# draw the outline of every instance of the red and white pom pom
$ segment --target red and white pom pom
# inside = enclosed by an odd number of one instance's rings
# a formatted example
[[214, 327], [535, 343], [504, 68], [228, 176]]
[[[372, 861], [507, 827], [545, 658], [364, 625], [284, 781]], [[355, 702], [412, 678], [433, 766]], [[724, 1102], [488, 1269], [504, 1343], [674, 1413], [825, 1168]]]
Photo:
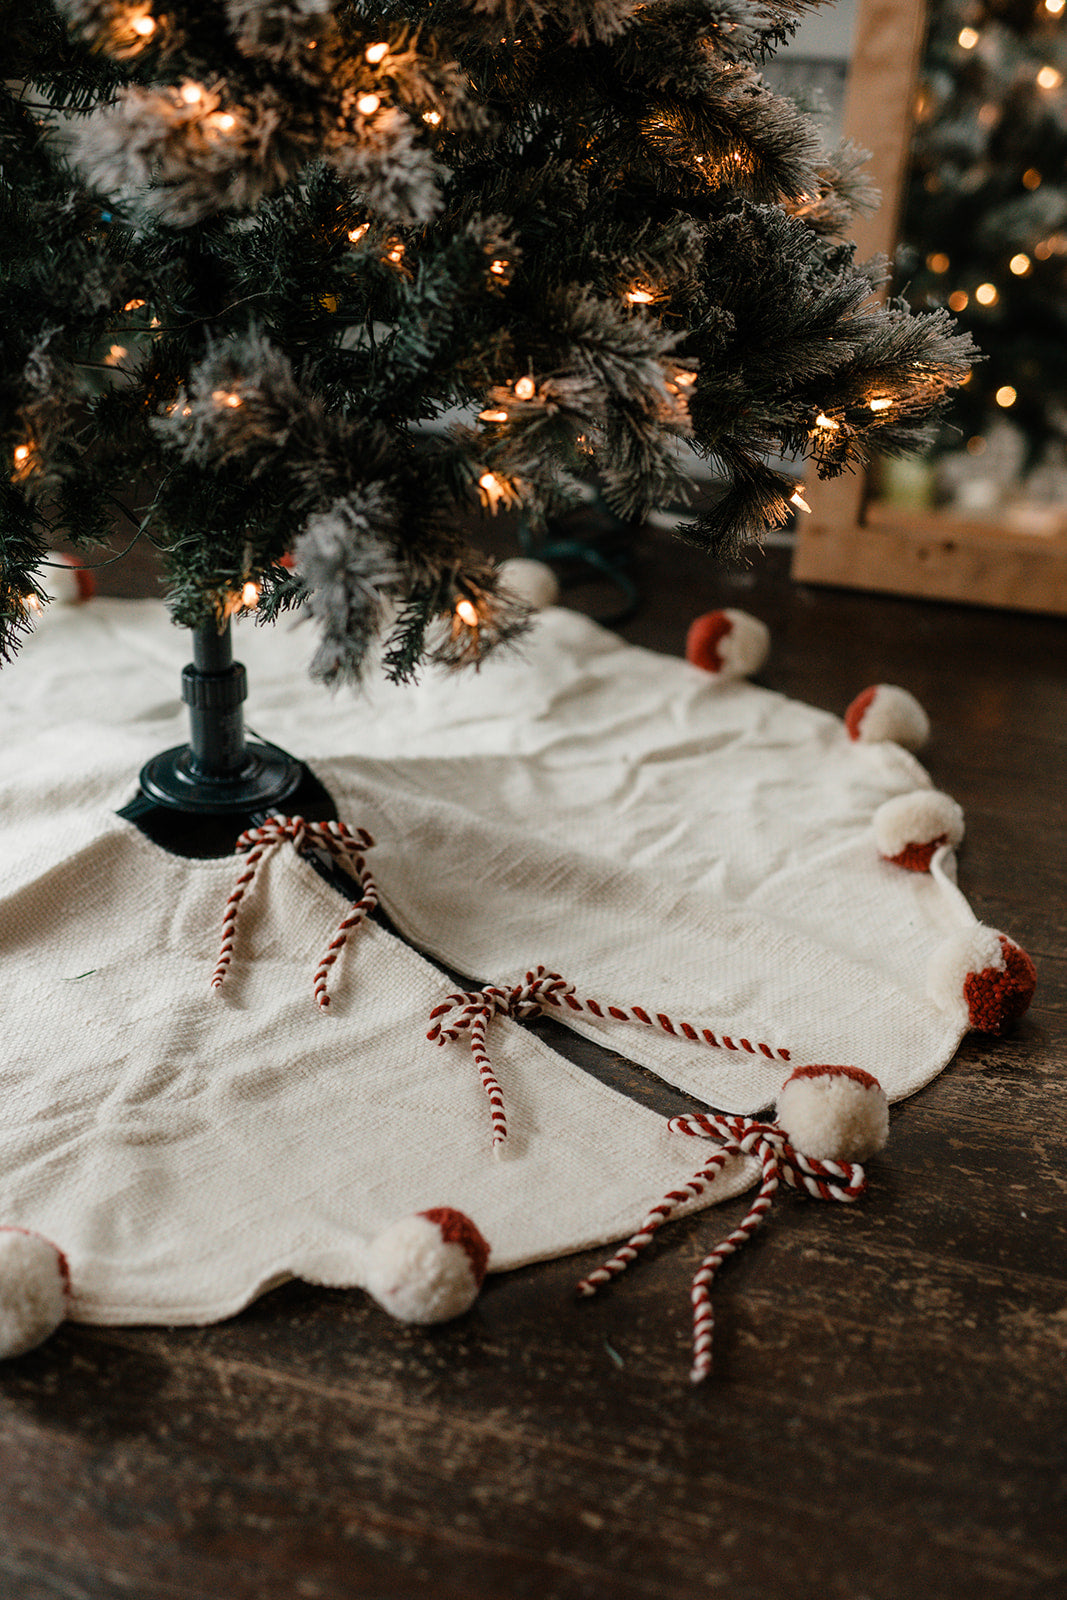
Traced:
[[504, 561], [499, 565], [498, 572], [502, 583], [510, 592], [535, 610], [541, 610], [558, 603], [560, 592], [560, 586], [555, 573], [547, 564], [531, 558], [515, 557]]
[[930, 725], [926, 712], [910, 692], [897, 686], [879, 684], [868, 688], [855, 698], [846, 711], [844, 721], [850, 740], [867, 742], [892, 742], [914, 751], [923, 747], [929, 739]]
[[816, 1065], [797, 1067], [786, 1080], [780, 1092], [776, 1109], [776, 1121], [795, 1149], [813, 1160], [861, 1162], [884, 1147], [889, 1133], [888, 1100], [877, 1079], [861, 1069], [848, 1066]]
[[1002, 1034], [1028, 1010], [1036, 988], [1036, 970], [1030, 956], [1008, 936], [984, 925], [976, 924], [949, 937], [934, 951], [927, 969], [927, 991], [929, 998], [963, 1027], [989, 1034]]
[[371, 1242], [366, 1256], [364, 1288], [396, 1319], [417, 1324], [444, 1322], [460, 1315], [471, 1307], [479, 1294], [488, 1266], [490, 1247], [471, 1219], [453, 1208], [436, 1208], [403, 1218], [389, 1226]]
[[873, 821], [876, 844], [880, 854], [886, 861], [911, 871], [926, 872], [937, 849], [946, 844], [954, 848], [963, 840], [965, 828], [962, 808], [950, 796], [930, 788], [898, 796], [883, 803], [875, 812]]
[[44, 558], [46, 564], [40, 569], [39, 582], [49, 600], [58, 604], [69, 605], [84, 603], [96, 594], [96, 583], [92, 572], [81, 565], [75, 557], [62, 553], [49, 551]]
[[65, 1259], [52, 1243], [39, 1234], [18, 1228], [0, 1227], [0, 1359], [18, 1356], [36, 1347], [52, 1334], [65, 1318], [67, 1306], [68, 1277]]
[[688, 662], [726, 680], [745, 677], [756, 674], [766, 661], [770, 646], [770, 632], [762, 621], [744, 612], [733, 609], [723, 609], [699, 615], [690, 625], [687, 634], [685, 655]]

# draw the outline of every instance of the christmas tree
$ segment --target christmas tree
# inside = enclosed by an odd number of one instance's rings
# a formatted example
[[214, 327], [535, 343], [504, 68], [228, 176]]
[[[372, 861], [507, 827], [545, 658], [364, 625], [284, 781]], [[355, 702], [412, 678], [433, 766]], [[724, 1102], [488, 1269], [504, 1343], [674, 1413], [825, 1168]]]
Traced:
[[46, 548], [62, 533], [80, 547], [150, 538], [161, 550], [173, 619], [199, 630], [254, 602], [263, 620], [306, 604], [320, 628], [313, 672], [328, 683], [357, 680], [386, 616], [383, 668], [404, 679], [424, 660], [465, 663], [522, 628], [525, 614], [466, 535], [474, 508], [518, 507], [534, 529], [575, 505], [593, 481], [614, 513], [633, 520], [686, 490], [685, 446], [715, 464], [725, 491], [683, 531], [711, 551], [732, 551], [791, 517], [799, 482], [766, 457], [812, 457], [822, 475], [924, 443], [931, 416], [972, 359], [948, 312], [877, 303], [883, 264], [860, 264], [842, 234], [865, 189], [856, 151], [826, 152], [813, 122], [763, 84], [759, 66], [787, 37], [811, 0], [364, 0], [172, 0], [24, 0], [3, 13], [7, 81], [0, 92], [0, 434], [7, 459], [0, 499], [0, 658], [29, 626]]
[[1061, 455], [1067, 435], [1067, 41], [1064, 0], [941, 0], [933, 7], [917, 111], [913, 166], [898, 267], [912, 304], [925, 308], [947, 306], [972, 333], [985, 356], [947, 410], [939, 448], [956, 450], [964, 441], [973, 457], [984, 454], [988, 438], [1008, 419], [1021, 430], [1026, 445], [1015, 465], [1024, 469], [1050, 447]]

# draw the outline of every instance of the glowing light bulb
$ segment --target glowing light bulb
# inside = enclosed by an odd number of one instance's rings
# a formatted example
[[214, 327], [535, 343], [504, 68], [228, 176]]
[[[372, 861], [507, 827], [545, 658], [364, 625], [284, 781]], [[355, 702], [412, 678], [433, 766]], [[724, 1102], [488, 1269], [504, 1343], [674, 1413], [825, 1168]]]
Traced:
[[212, 115], [208, 120], [213, 127], [223, 132], [230, 132], [236, 125], [236, 118], [232, 113], [225, 112]]
[[122, 308], [126, 313], [143, 308], [147, 302], [142, 298], [134, 298], [125, 303]]
[[683, 387], [692, 387], [697, 381], [697, 373], [690, 371], [680, 371], [675, 374], [676, 383]]
[[799, 486], [790, 497], [790, 502], [799, 509], [807, 513], [811, 514], [811, 508], [804, 496]]
[[626, 297], [632, 306], [650, 306], [655, 298], [656, 298], [651, 289], [631, 289], [629, 293]]
[[1063, 84], [1063, 74], [1054, 67], [1046, 64], [1042, 66], [1036, 75], [1036, 82], [1043, 90], [1055, 90]]
[[30, 612], [40, 614], [43, 608], [39, 597], [34, 591], [26, 594], [22, 597], [23, 603], [26, 609]]
[[1042, 181], [1042, 175], [1038, 169], [1031, 167], [1023, 172], [1021, 180], [1025, 188], [1032, 191], [1037, 189], [1040, 185]]
[[380, 96], [371, 92], [360, 94], [356, 102], [357, 109], [363, 116], [371, 116], [378, 110], [381, 104]]
[[192, 106], [198, 104], [203, 98], [203, 89], [195, 83], [187, 82], [182, 87], [180, 91], [180, 97], [186, 104]]
[[441, 123], [441, 114], [435, 110], [430, 110], [422, 113], [422, 120], [429, 125], [435, 127]]
[[992, 283], [985, 282], [979, 285], [975, 290], [975, 298], [981, 306], [990, 307], [997, 303], [999, 296], [997, 289]]
[[966, 50], [971, 50], [979, 43], [980, 35], [977, 30], [969, 26], [965, 26], [960, 32], [958, 36], [958, 42], [961, 47]]
[[469, 599], [461, 598], [455, 605], [455, 615], [468, 626], [473, 628], [478, 626], [480, 619], [477, 609]]
[[502, 500], [506, 501], [508, 497], [509, 487], [507, 483], [491, 471], [487, 471], [480, 476], [478, 482], [486, 504], [491, 512], [495, 513], [498, 505]]
[[489, 271], [496, 276], [501, 276], [505, 275], [508, 269], [508, 262], [500, 257], [491, 261]]
[[1013, 256], [1009, 262], [1009, 269], [1015, 276], [1024, 276], [1030, 271], [1031, 265], [1030, 257], [1024, 253], [1020, 252]]
[[943, 252], [934, 252], [926, 257], [926, 265], [931, 271], [940, 275], [948, 271], [951, 263], [948, 255]]
[[366, 222], [348, 231], [347, 236], [350, 242], [354, 244], [359, 242], [366, 234], [370, 226], [369, 222]]
[[147, 39], [155, 32], [157, 24], [153, 18], [145, 14], [134, 19], [131, 25], [132, 31], [141, 37]]
[[105, 364], [109, 366], [117, 366], [125, 358], [128, 353], [127, 348], [117, 344], [113, 344], [105, 357]]
[[964, 310], [969, 303], [969, 296], [966, 291], [960, 290], [952, 292], [948, 298], [948, 307], [954, 312], [960, 312]]
[[508, 421], [508, 415], [507, 411], [500, 409], [486, 409], [479, 413], [479, 420], [490, 422], [499, 422], [503, 423]]
[[869, 402], [869, 407], [872, 412], [882, 412], [891, 409], [893, 403], [891, 398], [885, 397], [876, 397]]
[[402, 262], [404, 254], [404, 249], [403, 245], [398, 243], [391, 248], [387, 253], [386, 259], [394, 265], [398, 265]]
[[241, 593], [241, 604], [247, 609], [254, 609], [258, 604], [260, 593], [259, 585], [253, 581], [249, 580], [243, 586]]
[[14, 451], [14, 459], [16, 464], [20, 466], [25, 465], [29, 459], [31, 454], [31, 446], [24, 444], [19, 444]]
[[1017, 391], [1012, 385], [1003, 385], [996, 390], [994, 398], [997, 404], [1001, 407], [1006, 409], [1012, 406], [1015, 402], [1017, 398]]
[[1067, 0], [1044, 0], [1044, 9], [1052, 15], [1059, 15], [1063, 12], [1065, 4]]
[[828, 416], [824, 413], [820, 412], [815, 419], [815, 424], [817, 428], [826, 431], [835, 431], [839, 429], [840, 425], [837, 421]]
[[232, 409], [239, 408], [242, 403], [240, 396], [232, 391], [217, 390], [212, 393], [213, 402], [218, 406]]
[[973, 436], [966, 441], [966, 448], [969, 454], [975, 456], [979, 456], [983, 454], [987, 447], [986, 440], [981, 436]]
[[532, 399], [536, 392], [536, 384], [530, 377], [524, 376], [517, 380], [514, 386], [514, 391], [516, 398], [522, 401]]
[[370, 64], [375, 65], [380, 63], [388, 53], [389, 47], [388, 42], [377, 42], [366, 48], [365, 55], [365, 60]]

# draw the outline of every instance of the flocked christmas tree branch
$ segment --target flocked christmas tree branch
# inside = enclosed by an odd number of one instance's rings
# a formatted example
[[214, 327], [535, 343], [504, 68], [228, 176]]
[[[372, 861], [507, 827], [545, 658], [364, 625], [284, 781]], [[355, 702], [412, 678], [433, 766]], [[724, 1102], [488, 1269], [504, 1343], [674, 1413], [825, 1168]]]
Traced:
[[264, 617], [306, 602], [322, 633], [313, 670], [328, 682], [357, 679], [385, 612], [396, 618], [384, 649], [386, 671], [405, 677], [427, 658], [462, 664], [522, 629], [523, 613], [461, 531], [472, 510], [519, 506], [534, 526], [577, 501], [592, 478], [616, 513], [635, 520], [687, 491], [683, 440], [724, 477], [723, 498], [685, 532], [710, 550], [735, 549], [788, 518], [798, 481], [766, 464], [772, 452], [798, 452], [832, 475], [880, 450], [914, 449], [942, 395], [966, 374], [973, 352], [946, 318], [875, 303], [878, 266], [858, 266], [840, 235], [855, 204], [868, 202], [855, 151], [826, 153], [810, 120], [763, 84], [758, 66], [811, 6], [738, 0], [367, 0], [231, 0], [206, 7], [139, 0], [28, 0], [3, 23], [14, 57], [0, 100], [1, 432], [8, 465], [0, 512], [0, 656], [14, 648], [52, 528], [82, 543], [109, 536], [117, 507], [164, 550], [173, 615], [185, 624], [224, 614], [251, 582]]

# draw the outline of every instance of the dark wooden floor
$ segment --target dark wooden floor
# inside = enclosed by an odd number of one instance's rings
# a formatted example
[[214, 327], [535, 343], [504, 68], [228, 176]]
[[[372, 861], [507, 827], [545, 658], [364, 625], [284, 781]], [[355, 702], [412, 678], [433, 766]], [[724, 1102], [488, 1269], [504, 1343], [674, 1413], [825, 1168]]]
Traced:
[[936, 726], [925, 764], [968, 814], [962, 881], [980, 917], [1014, 935], [1038, 961], [1039, 997], [1014, 1038], [968, 1044], [935, 1084], [895, 1112], [890, 1148], [872, 1167], [872, 1194], [855, 1209], [788, 1201], [717, 1284], [717, 1372], [697, 1391], [687, 1384], [687, 1277], [737, 1203], [674, 1228], [642, 1270], [595, 1302], [572, 1299], [580, 1258], [495, 1278], [465, 1321], [432, 1331], [398, 1327], [362, 1296], [287, 1286], [226, 1325], [199, 1330], [65, 1328], [43, 1349], [0, 1370], [0, 1594], [7, 1600], [336, 1600], [520, 1600], [675, 1600], [689, 1593], [743, 1600], [1032, 1600], [1067, 1595], [1067, 1166], [1064, 1131], [1067, 1090], [1067, 622], [793, 587], [781, 551], [728, 578], [679, 545], [657, 536], [643, 556], [643, 609], [622, 631], [639, 643], [679, 653], [691, 615], [717, 604], [741, 605], [769, 621], [775, 644], [765, 683], [838, 713], [870, 681], [901, 682], [920, 696]]

